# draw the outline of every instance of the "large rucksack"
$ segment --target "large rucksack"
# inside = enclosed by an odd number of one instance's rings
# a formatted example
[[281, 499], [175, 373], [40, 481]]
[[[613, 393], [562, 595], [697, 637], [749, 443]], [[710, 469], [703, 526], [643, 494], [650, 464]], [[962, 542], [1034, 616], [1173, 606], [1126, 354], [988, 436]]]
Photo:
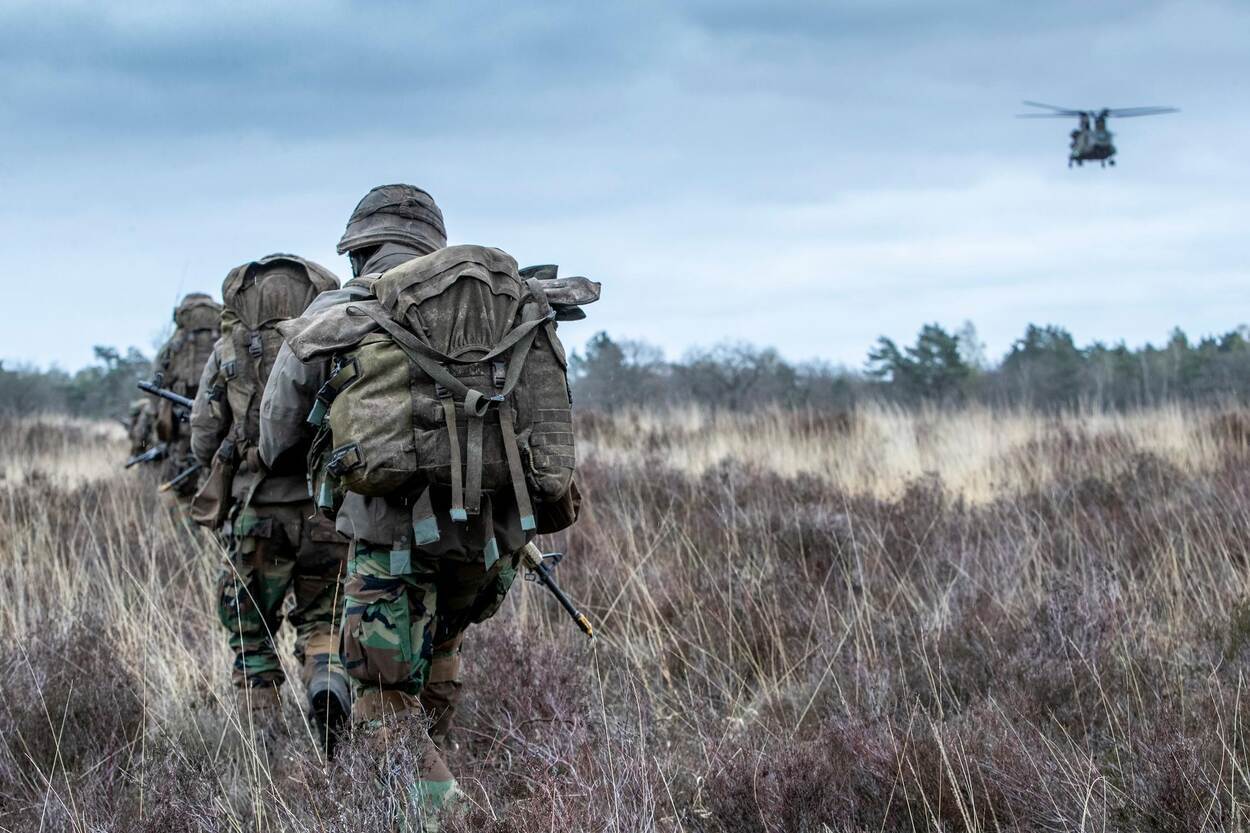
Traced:
[[319, 293], [338, 288], [338, 279], [324, 267], [293, 255], [274, 254], [231, 270], [223, 286], [223, 309], [221, 317], [221, 374], [233, 419], [231, 435], [237, 446], [255, 446], [259, 439], [259, 413], [261, 396], [283, 340], [275, 327], [280, 322], [299, 317]]
[[467, 245], [450, 247], [399, 265], [373, 281], [373, 299], [326, 310], [310, 319], [281, 326], [300, 359], [326, 353], [335, 355], [332, 374], [320, 392], [310, 422], [321, 425], [327, 453], [320, 471], [324, 491], [346, 490], [369, 496], [406, 496], [414, 499], [414, 531], [420, 544], [438, 538], [427, 490], [436, 485], [450, 490], [452, 520], [463, 521], [480, 510], [482, 493], [505, 490], [516, 498], [523, 530], [535, 530], [533, 501], [554, 502], [568, 494], [576, 463], [566, 357], [555, 330], [556, 313], [538, 281], [521, 279], [514, 259], [499, 249]]
[[300, 316], [319, 293], [338, 288], [338, 279], [322, 266], [293, 255], [273, 254], [231, 270], [224, 283], [219, 355], [220, 371], [209, 398], [227, 400], [233, 423], [218, 449], [208, 476], [192, 504], [191, 515], [198, 522], [214, 527], [220, 526], [233, 506], [232, 496], [240, 490], [250, 494], [266, 474], [254, 450], [259, 442], [259, 416], [262, 393], [283, 341], [276, 324]]
[[[202, 372], [218, 337], [222, 307], [209, 296], [202, 293], [191, 293], [183, 299], [174, 312], [175, 331], [158, 355], [155, 365], [154, 382], [188, 398], [194, 398]], [[173, 441], [180, 435], [179, 422], [175, 417], [173, 405], [162, 398], [157, 403], [156, 427], [158, 435], [162, 441]]]

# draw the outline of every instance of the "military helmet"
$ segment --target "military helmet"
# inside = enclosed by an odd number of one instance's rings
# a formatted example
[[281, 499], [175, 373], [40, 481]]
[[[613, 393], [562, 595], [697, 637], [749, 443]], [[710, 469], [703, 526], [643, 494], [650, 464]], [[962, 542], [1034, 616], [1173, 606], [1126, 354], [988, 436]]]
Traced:
[[188, 330], [209, 329], [216, 329], [222, 307], [207, 294], [200, 292], [193, 292], [185, 295], [173, 312], [173, 320], [177, 326]]
[[356, 205], [336, 250], [341, 254], [388, 242], [395, 242], [410, 245], [427, 254], [446, 246], [446, 235], [442, 213], [433, 198], [422, 189], [407, 184], [394, 184], [375, 187]]

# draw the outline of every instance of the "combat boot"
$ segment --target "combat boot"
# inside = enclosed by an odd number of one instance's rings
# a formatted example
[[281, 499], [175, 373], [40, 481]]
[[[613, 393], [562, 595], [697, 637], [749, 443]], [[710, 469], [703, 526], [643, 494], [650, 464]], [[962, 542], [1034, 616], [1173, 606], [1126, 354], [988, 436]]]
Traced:
[[351, 714], [352, 702], [350, 684], [345, 676], [327, 668], [310, 682], [308, 688], [308, 698], [309, 722], [327, 757], [331, 757], [338, 742], [341, 738]]
[[269, 771], [285, 732], [284, 717], [282, 711], [280, 687], [266, 686], [236, 688], [236, 709], [238, 718], [237, 743], [236, 753], [240, 761], [249, 768], [257, 764]]
[[401, 829], [415, 833], [440, 833], [444, 819], [465, 811], [466, 807], [463, 795], [437, 747], [432, 742], [425, 745], [419, 767], [419, 778], [408, 787], [409, 803]]
[[428, 680], [420, 694], [420, 701], [431, 723], [428, 736], [443, 753], [457, 750], [458, 746], [451, 734], [454, 717], [462, 696], [460, 677], [461, 666], [460, 647], [464, 634], [462, 632], [434, 647]]
[[[418, 778], [406, 787], [409, 800], [401, 812], [399, 828], [407, 833], [437, 833], [441, 828], [441, 821], [450, 813], [463, 812], [464, 804], [462, 794], [438, 748], [427, 736], [421, 744], [421, 758], [418, 768]], [[370, 733], [371, 742], [382, 747], [401, 739], [403, 730], [396, 722], [407, 717], [422, 717], [423, 709], [419, 698], [401, 691], [373, 689], [365, 692], [355, 699], [352, 709], [352, 720], [357, 730], [363, 729]], [[392, 729], [400, 729], [399, 739], [391, 733]]]

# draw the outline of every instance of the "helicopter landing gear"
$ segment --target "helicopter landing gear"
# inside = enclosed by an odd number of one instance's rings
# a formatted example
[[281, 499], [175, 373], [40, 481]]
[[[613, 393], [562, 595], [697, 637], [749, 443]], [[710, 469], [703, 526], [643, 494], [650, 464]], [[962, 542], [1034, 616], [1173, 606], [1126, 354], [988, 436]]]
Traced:
[[1116, 165], [1116, 161], [1113, 159], [1109, 159], [1107, 164], [1113, 167]]
[[1105, 168], [1106, 166], [1106, 161], [1104, 160], [1100, 160], [1100, 167]]

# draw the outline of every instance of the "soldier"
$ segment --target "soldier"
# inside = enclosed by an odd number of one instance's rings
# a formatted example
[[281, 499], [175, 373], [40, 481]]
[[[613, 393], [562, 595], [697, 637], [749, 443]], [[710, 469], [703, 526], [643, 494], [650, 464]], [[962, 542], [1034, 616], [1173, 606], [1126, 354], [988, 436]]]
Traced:
[[[319, 293], [338, 288], [338, 279], [322, 266], [292, 255], [274, 254], [232, 269], [223, 285], [222, 333], [204, 368], [191, 418], [191, 446], [195, 457], [210, 473], [192, 505], [193, 519], [222, 531], [229, 542], [229, 557], [218, 582], [219, 615], [234, 653], [233, 678], [244, 713], [264, 712], [261, 723], [273, 723], [284, 676], [275, 641], [285, 617], [296, 631], [295, 654], [301, 666], [310, 717], [326, 750], [350, 711], [350, 684], [338, 659], [338, 613], [342, 603], [341, 578], [348, 547], [330, 522], [316, 512], [308, 495], [302, 458], [284, 458], [268, 469], [260, 463], [258, 452], [260, 398], [282, 340], [273, 325], [301, 314]], [[294, 606], [283, 616], [287, 593], [294, 595]]]
[[[345, 589], [346, 605], [342, 649], [345, 666], [355, 681], [354, 722], [374, 724], [386, 715], [425, 711], [434, 723], [414, 791], [429, 825], [457, 793], [455, 781], [440, 752], [460, 695], [460, 650], [467, 626], [487, 620], [498, 610], [516, 575], [520, 550], [534, 535], [534, 519], [519, 464], [512, 467], [509, 487], [485, 492], [471, 462], [483, 466], [483, 442], [495, 452], [493, 472], [502, 471], [501, 415], [491, 422], [487, 434], [466, 409], [464, 398], [430, 382], [428, 396], [447, 394], [437, 411], [444, 427], [433, 431], [435, 444], [453, 434], [450, 466], [444, 457], [442, 472], [450, 472], [451, 485], [436, 482], [415, 494], [406, 490], [411, 479], [382, 495], [346, 490], [337, 513], [337, 529], [353, 540]], [[331, 350], [308, 350], [311, 333], [355, 328], [361, 308], [376, 310], [375, 288], [406, 269], [449, 266], [449, 276], [466, 261], [487, 261], [483, 268], [516, 282], [516, 262], [502, 252], [474, 247], [447, 249], [442, 214], [429, 194], [410, 185], [389, 185], [370, 190], [354, 210], [337, 250], [350, 256], [353, 278], [342, 291], [321, 296], [300, 319], [280, 327], [287, 338], [268, 381], [262, 405], [261, 456], [270, 465], [306, 439], [313, 405], [326, 405], [327, 391], [350, 365]], [[494, 296], [473, 284], [445, 316], [423, 328], [423, 338], [463, 344], [482, 341], [459, 327], [457, 321], [502, 309], [501, 323], [518, 313], [516, 284], [509, 282], [512, 297]], [[407, 410], [387, 407], [365, 394], [362, 403], [381, 417], [409, 419]], [[515, 385], [498, 360], [490, 371], [495, 385]], [[553, 314], [520, 328], [528, 333], [553, 320]], [[553, 419], [568, 419], [567, 386], [561, 388], [563, 412]], [[425, 284], [434, 295], [447, 290], [444, 281]], [[363, 415], [358, 427], [369, 434], [371, 417]], [[452, 390], [465, 386], [447, 377]], [[459, 427], [461, 414], [467, 422], [465, 434]], [[458, 464], [463, 446], [467, 465]]]
[[[219, 324], [222, 308], [205, 293], [191, 293], [184, 297], [174, 312], [175, 331], [158, 353], [153, 365], [153, 383], [191, 399], [195, 398], [202, 372], [219, 334]], [[171, 481], [194, 463], [190, 453], [190, 434], [177, 407], [165, 399], [157, 399], [155, 409], [155, 431], [160, 441], [166, 444], [165, 460], [161, 472], [162, 481]], [[185, 509], [197, 486], [196, 477], [187, 477], [171, 490], [173, 499]]]

